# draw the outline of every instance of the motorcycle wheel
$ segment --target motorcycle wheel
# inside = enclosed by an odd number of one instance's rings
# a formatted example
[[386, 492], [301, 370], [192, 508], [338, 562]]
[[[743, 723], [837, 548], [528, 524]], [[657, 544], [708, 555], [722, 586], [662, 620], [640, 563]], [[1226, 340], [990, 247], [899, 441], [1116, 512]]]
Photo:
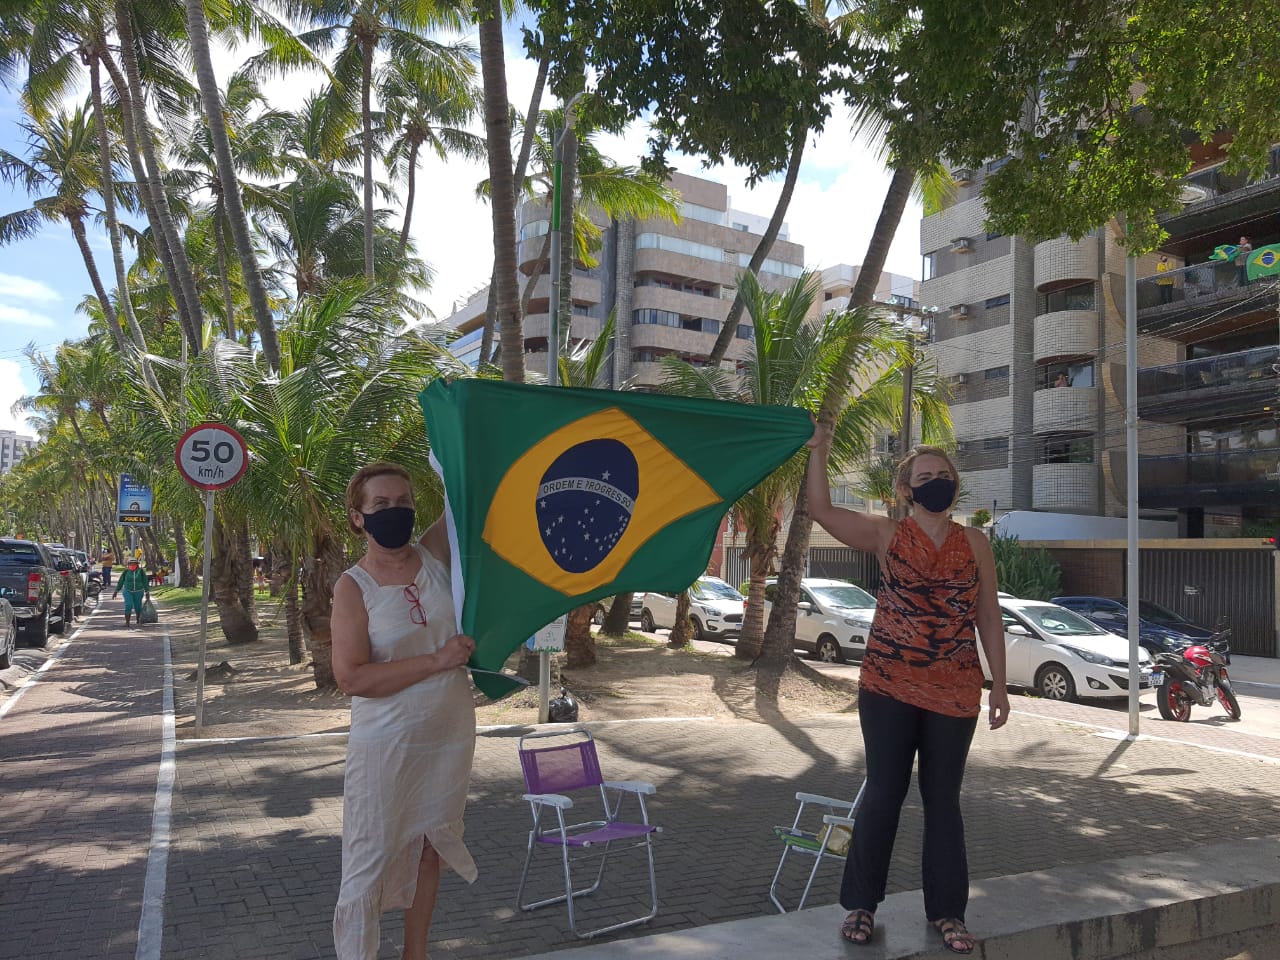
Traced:
[[1159, 687], [1156, 697], [1157, 706], [1162, 719], [1171, 721], [1186, 722], [1190, 719], [1191, 708], [1190, 701], [1180, 694], [1180, 685], [1174, 683], [1166, 683]]
[[1220, 681], [1216, 689], [1217, 696], [1220, 703], [1224, 708], [1232, 720], [1239, 720], [1241, 716], [1241, 709], [1238, 701], [1234, 693], [1229, 686], [1227, 681]]

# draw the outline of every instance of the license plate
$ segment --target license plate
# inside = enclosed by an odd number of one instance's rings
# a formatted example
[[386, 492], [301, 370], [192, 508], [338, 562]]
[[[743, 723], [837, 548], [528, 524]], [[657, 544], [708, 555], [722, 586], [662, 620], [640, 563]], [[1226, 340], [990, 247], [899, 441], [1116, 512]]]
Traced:
[[1150, 679], [1150, 683], [1152, 687], [1163, 685], [1165, 676], [1162, 672], [1160, 673], [1153, 673]]

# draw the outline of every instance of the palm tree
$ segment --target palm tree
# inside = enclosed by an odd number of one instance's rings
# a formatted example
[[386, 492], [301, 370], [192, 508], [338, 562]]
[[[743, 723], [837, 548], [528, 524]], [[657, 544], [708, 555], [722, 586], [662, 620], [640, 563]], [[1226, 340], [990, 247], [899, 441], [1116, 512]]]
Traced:
[[395, 132], [385, 154], [390, 175], [398, 180], [402, 169], [408, 184], [404, 203], [405, 212], [400, 234], [400, 247], [402, 256], [407, 244], [416, 195], [416, 170], [420, 152], [424, 146], [444, 162], [451, 153], [478, 160], [485, 155], [485, 140], [464, 128], [474, 119], [479, 106], [479, 91], [474, 87], [475, 67], [470, 61], [457, 76], [443, 77], [427, 63], [417, 59], [392, 62], [383, 75], [379, 90], [384, 103], [387, 129]]
[[[866, 309], [827, 314], [817, 323], [806, 322], [818, 291], [817, 277], [808, 273], [780, 292], [765, 292], [754, 275], [744, 271], [737, 282], [755, 330], [753, 355], [748, 359], [742, 379], [716, 365], [696, 367], [673, 357], [664, 360], [664, 392], [757, 404], [802, 407], [813, 411], [832, 370], [849, 351], [858, 358], [857, 393], [846, 390], [844, 404], [835, 419], [832, 465], [835, 472], [866, 456], [874, 433], [895, 423], [901, 404], [901, 367], [906, 358], [905, 346], [886, 320]], [[751, 661], [760, 656], [780, 661], [790, 656], [791, 642], [772, 644], [763, 636], [764, 582], [776, 552], [781, 518], [786, 503], [795, 499], [802, 486], [806, 461], [802, 451], [733, 505], [737, 524], [746, 534], [746, 554], [750, 563], [750, 584], [746, 617], [734, 655]], [[945, 405], [933, 394], [920, 396], [931, 431], [940, 418], [950, 424]]]
[[89, 197], [101, 189], [97, 127], [83, 104], [70, 112], [62, 110], [39, 119], [33, 118], [22, 121], [19, 126], [26, 137], [30, 160], [0, 149], [0, 178], [36, 197], [30, 207], [0, 216], [0, 246], [27, 239], [36, 234], [46, 222], [65, 222], [71, 229], [110, 331], [119, 348], [124, 351], [125, 343], [114, 304], [103, 282], [88, 240], [86, 220], [94, 214]]

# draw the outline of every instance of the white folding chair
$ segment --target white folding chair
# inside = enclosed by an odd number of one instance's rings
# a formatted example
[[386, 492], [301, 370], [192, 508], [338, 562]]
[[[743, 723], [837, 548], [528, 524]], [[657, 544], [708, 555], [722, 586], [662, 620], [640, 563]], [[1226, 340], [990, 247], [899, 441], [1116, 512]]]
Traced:
[[[855, 815], [866, 788], [865, 779], [853, 802], [802, 792], [795, 794], [799, 804], [792, 826], [776, 826], [773, 833], [783, 843], [783, 850], [769, 890], [770, 899], [780, 912], [788, 912], [779, 897], [778, 886], [788, 857], [793, 853], [815, 858], [804, 889], [795, 910], [803, 909], [821, 864], [827, 859], [845, 861], [848, 849], [839, 852], [829, 848], [842, 832], [839, 828], [846, 828], [851, 843]], [[823, 811], [820, 827], [815, 820], [819, 811]], [[806, 808], [813, 808], [806, 818]]]

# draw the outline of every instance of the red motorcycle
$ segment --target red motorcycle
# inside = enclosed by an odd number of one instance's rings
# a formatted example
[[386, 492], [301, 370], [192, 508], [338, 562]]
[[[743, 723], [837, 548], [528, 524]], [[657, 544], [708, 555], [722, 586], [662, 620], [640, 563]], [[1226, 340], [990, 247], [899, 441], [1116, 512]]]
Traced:
[[1162, 653], [1155, 654], [1152, 681], [1160, 714], [1164, 720], [1189, 721], [1192, 705], [1210, 706], [1217, 700], [1233, 720], [1240, 719], [1241, 709], [1230, 683], [1225, 660], [1220, 654], [1202, 645], [1191, 645], [1178, 654]]

